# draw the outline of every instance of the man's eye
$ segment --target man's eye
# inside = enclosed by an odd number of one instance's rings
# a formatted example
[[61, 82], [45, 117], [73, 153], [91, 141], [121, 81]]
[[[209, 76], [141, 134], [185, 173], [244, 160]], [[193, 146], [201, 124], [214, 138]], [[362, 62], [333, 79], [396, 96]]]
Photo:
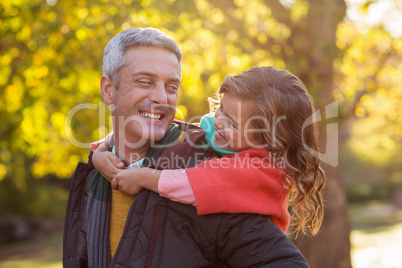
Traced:
[[137, 83], [141, 85], [142, 86], [148, 86], [152, 84], [151, 81], [147, 80], [137, 80]]
[[176, 85], [168, 85], [166, 88], [168, 92], [174, 93], [178, 91], [178, 86]]

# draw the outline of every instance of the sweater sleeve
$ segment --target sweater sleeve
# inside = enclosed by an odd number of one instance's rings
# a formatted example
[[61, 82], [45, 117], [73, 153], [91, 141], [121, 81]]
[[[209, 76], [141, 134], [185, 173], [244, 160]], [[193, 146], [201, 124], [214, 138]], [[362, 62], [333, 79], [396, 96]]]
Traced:
[[158, 189], [160, 196], [167, 198], [173, 201], [179, 202], [185, 204], [190, 204], [196, 207], [195, 197], [186, 173], [184, 169], [180, 169], [178, 170], [163, 170], [161, 173], [158, 184]]
[[113, 132], [112, 132], [108, 134], [105, 138], [98, 141], [96, 141], [90, 144], [90, 147], [91, 151], [95, 151], [100, 145], [100, 144], [105, 143], [109, 144], [110, 142], [110, 140], [112, 136]]
[[287, 208], [287, 197], [290, 191], [290, 186], [285, 186], [286, 179], [283, 171], [275, 167], [275, 163], [273, 163], [266, 150], [262, 149], [251, 149], [239, 153], [233, 156], [228, 156], [218, 159], [214, 159], [203, 162], [193, 168], [185, 169], [194, 193], [197, 204], [197, 212], [200, 215], [224, 212], [231, 213], [254, 213], [258, 214], [269, 215], [272, 221], [284, 231], [285, 233], [290, 221], [290, 217]]

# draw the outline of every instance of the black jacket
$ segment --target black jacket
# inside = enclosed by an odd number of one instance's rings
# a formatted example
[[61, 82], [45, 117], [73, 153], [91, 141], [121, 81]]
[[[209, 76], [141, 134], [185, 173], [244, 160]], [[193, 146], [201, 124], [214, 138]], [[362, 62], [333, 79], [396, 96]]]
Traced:
[[[168, 200], [151, 191], [143, 190], [136, 196], [128, 214], [124, 231], [110, 267], [181, 267], [185, 268], [200, 267], [308, 267], [307, 262], [300, 252], [275, 224], [266, 216], [254, 214], [230, 214], [226, 213], [198, 216], [194, 207], [182, 204]], [[90, 182], [94, 171], [90, 154], [88, 164], [79, 163], [73, 176], [72, 181], [65, 220], [63, 248], [63, 267], [87, 267], [86, 234], [85, 228], [86, 214], [86, 200]], [[155, 168], [162, 167], [166, 168], [166, 159], [170, 159], [168, 168], [183, 168], [187, 166], [194, 166], [199, 160], [203, 150], [194, 148], [190, 144], [199, 144], [204, 134], [194, 127], [190, 127], [190, 132], [185, 142], [171, 147], [164, 152], [155, 164]], [[179, 158], [186, 161], [172, 161]], [[189, 125], [179, 125], [183, 128]]]

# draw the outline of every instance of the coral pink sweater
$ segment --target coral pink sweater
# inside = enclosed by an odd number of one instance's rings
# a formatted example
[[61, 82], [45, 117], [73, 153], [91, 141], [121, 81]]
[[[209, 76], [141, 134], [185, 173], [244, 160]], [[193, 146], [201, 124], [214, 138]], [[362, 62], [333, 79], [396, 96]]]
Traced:
[[287, 183], [284, 171], [275, 167], [273, 160], [265, 149], [261, 148], [253, 148], [239, 153], [235, 155], [205, 161], [194, 167], [183, 170], [166, 170], [162, 171], [158, 186], [160, 195], [169, 199], [183, 203], [196, 205], [198, 214], [200, 215], [224, 212], [231, 213], [254, 213], [268, 215], [272, 221], [286, 233], [290, 221], [290, 217], [287, 208], [287, 197], [290, 191], [291, 186]]

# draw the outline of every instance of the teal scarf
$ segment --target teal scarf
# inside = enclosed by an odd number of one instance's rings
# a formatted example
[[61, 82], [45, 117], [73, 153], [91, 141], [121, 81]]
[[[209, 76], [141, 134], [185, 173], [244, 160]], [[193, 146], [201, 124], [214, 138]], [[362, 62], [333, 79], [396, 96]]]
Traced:
[[206, 133], [205, 139], [207, 140], [208, 144], [207, 148], [209, 147], [211, 148], [215, 151], [222, 155], [229, 154], [235, 154], [239, 152], [227, 151], [228, 150], [219, 149], [214, 143], [214, 139], [213, 141], [215, 129], [214, 122], [214, 115], [215, 114], [211, 113], [203, 116], [200, 122], [200, 126]]

